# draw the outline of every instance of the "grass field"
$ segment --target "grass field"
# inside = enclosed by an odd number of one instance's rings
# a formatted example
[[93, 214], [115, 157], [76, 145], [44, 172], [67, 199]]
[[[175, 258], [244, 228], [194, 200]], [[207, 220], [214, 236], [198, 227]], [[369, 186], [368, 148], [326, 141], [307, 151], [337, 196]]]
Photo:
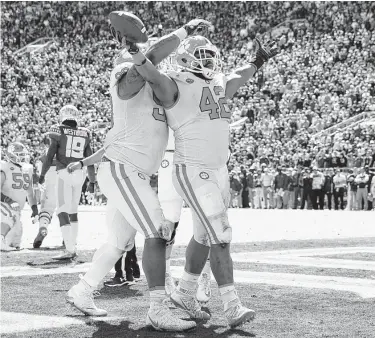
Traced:
[[[51, 259], [60, 252], [58, 248], [35, 250], [27, 249], [19, 252], [1, 253], [1, 327], [2, 337], [125, 337], [268, 337], [273, 338], [332, 337], [375, 338], [375, 233], [373, 237], [262, 241], [249, 241], [232, 244], [235, 274], [242, 277], [236, 285], [243, 303], [256, 311], [256, 320], [232, 331], [226, 325], [216, 283], [212, 282], [213, 296], [206, 308], [212, 315], [211, 321], [200, 323], [194, 331], [183, 334], [157, 332], [145, 326], [145, 318], [148, 308], [148, 293], [144, 276], [136, 285], [113, 288], [101, 288], [99, 297], [94, 298], [96, 305], [109, 311], [107, 318], [88, 318], [65, 303], [65, 294], [79, 279], [78, 275], [86, 271], [94, 250], [80, 250], [78, 260], [73, 263], [57, 263]], [[172, 256], [172, 272], [178, 278], [184, 261], [185, 245], [177, 245]], [[270, 258], [273, 254], [285, 260], [291, 252], [302, 262], [306, 259], [317, 258], [307, 266], [297, 262], [292, 264], [264, 263], [262, 259]], [[256, 255], [260, 261], [246, 262], [236, 258], [240, 254]], [[368, 292], [351, 292], [345, 283], [351, 284]], [[328, 260], [335, 263], [338, 267], [324, 268], [320, 267]], [[323, 285], [303, 280], [303, 276], [323, 281]], [[174, 309], [175, 314], [183, 318], [188, 318], [182, 311]], [[138, 260], [142, 255], [142, 247], [138, 247]], [[294, 277], [292, 282], [285, 279], [290, 276]], [[335, 254], [327, 254], [333, 247]]]

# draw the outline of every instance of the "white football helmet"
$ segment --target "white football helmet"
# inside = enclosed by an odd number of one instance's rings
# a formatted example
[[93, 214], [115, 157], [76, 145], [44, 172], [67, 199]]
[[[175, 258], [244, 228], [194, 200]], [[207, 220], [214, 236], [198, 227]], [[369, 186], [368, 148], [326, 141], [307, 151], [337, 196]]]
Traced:
[[19, 142], [12, 142], [8, 147], [6, 151], [6, 156], [9, 161], [13, 163], [18, 164], [29, 163], [30, 161], [30, 155], [29, 151], [26, 146]]
[[79, 112], [77, 108], [75, 106], [71, 105], [67, 105], [63, 107], [62, 107], [59, 113], [60, 123], [62, 123], [67, 120], [72, 120], [76, 122], [78, 125], [79, 116]]
[[220, 54], [218, 50], [209, 40], [202, 36], [197, 35], [188, 38], [183, 41], [177, 49], [175, 59], [178, 67], [191, 72], [202, 74], [207, 79], [212, 79], [217, 74], [221, 72], [222, 66], [222, 62], [220, 59]]

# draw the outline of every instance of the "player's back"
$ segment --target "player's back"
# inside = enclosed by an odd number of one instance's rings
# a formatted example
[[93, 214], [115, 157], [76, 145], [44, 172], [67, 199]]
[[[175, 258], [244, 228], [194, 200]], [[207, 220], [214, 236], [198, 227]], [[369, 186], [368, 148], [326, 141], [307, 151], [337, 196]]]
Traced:
[[129, 99], [123, 99], [119, 96], [118, 91], [117, 80], [120, 75], [122, 70], [126, 72], [127, 66], [123, 64], [114, 69], [111, 75], [110, 90], [112, 101], [112, 128], [108, 133], [104, 144], [106, 156], [113, 161], [121, 163], [127, 163], [133, 165], [140, 171], [148, 175], [151, 175], [156, 172], [160, 164], [164, 154], [168, 137], [168, 129], [166, 121], [166, 117], [163, 107], [155, 102], [152, 89], [147, 82], [135, 96]]
[[179, 98], [175, 105], [171, 108], [166, 110], [168, 124], [175, 133], [175, 151], [174, 162], [180, 164], [184, 164], [215, 169], [225, 166], [228, 157], [230, 113], [226, 104], [225, 93], [226, 79], [224, 75], [218, 75], [212, 80], [204, 80], [187, 72], [170, 72], [169, 76], [175, 80], [178, 86], [179, 92]]
[[90, 133], [88, 129], [80, 127], [73, 127], [63, 124], [52, 127], [49, 134], [50, 138], [55, 140], [58, 146], [56, 154], [56, 169], [58, 170], [65, 169], [70, 163], [75, 162], [81, 160], [92, 153], [88, 154], [86, 152], [89, 147], [90, 143]]
[[32, 176], [33, 169], [31, 164], [23, 164], [22, 166], [9, 162], [2, 160], [1, 163], [1, 170], [5, 175], [5, 180], [4, 184], [2, 188], [2, 193], [16, 202], [20, 205], [20, 209], [22, 210], [25, 204], [28, 190], [31, 184]]

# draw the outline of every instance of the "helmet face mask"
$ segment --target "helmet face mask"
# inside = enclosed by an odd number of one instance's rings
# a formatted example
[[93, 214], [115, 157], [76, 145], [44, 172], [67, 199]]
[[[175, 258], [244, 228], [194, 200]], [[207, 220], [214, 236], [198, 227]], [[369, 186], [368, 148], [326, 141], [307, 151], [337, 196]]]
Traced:
[[19, 142], [14, 142], [9, 145], [6, 152], [6, 156], [10, 162], [14, 163], [15, 164], [30, 163], [30, 154], [26, 146]]
[[194, 73], [202, 74], [205, 79], [212, 79], [217, 74], [221, 72], [222, 64], [218, 49], [207, 39], [201, 36], [193, 36], [184, 41], [177, 50], [176, 55], [176, 62], [178, 67]]
[[67, 120], [71, 120], [76, 122], [78, 124], [79, 115], [79, 111], [78, 110], [75, 106], [71, 105], [67, 105], [63, 107], [62, 107], [59, 114], [60, 119], [60, 123], [62, 123]]

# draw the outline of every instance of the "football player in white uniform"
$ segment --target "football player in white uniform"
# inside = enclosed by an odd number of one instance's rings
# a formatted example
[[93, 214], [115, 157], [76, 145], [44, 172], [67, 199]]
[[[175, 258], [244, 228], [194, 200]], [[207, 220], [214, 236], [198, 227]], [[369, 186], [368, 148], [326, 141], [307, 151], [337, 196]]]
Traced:
[[[41, 204], [41, 208], [39, 214], [39, 228], [38, 233], [34, 240], [33, 245], [34, 248], [40, 248], [44, 239], [48, 233], [48, 227], [51, 222], [56, 206], [56, 183], [57, 179], [56, 162], [56, 158], [54, 158], [51, 165], [51, 169], [47, 173], [45, 176], [45, 182], [42, 186]], [[39, 173], [41, 172], [43, 163], [46, 161], [48, 150], [51, 142], [48, 133], [44, 136], [43, 143], [46, 147], [45, 152], [41, 157], [39, 161], [40, 166]]]
[[1, 173], [1, 251], [12, 251], [20, 248], [23, 230], [21, 220], [21, 211], [25, 204], [27, 197], [32, 210], [32, 217], [36, 217], [38, 213], [37, 205], [34, 193], [32, 180], [33, 168], [29, 162], [30, 158], [29, 152], [23, 144], [18, 142], [14, 142], [9, 145], [6, 152], [6, 160], [1, 160], [1, 165], [0, 169]]
[[[171, 240], [167, 242], [166, 261], [166, 293], [169, 297], [175, 288], [176, 284], [170, 272], [170, 259], [175, 239], [176, 231], [180, 220], [183, 203], [183, 198], [179, 195], [174, 187], [172, 178], [173, 174], [173, 159], [175, 148], [173, 133], [170, 130], [166, 152], [158, 172], [158, 194], [160, 202], [165, 218], [173, 223], [174, 227]], [[206, 304], [210, 299], [212, 295], [211, 284], [211, 273], [209, 256], [198, 280], [198, 284], [197, 288], [196, 297], [199, 303]], [[230, 124], [230, 130], [241, 128], [247, 119], [247, 116]], [[227, 165], [230, 158], [230, 149], [229, 147]]]
[[231, 115], [226, 103], [257, 71], [264, 63], [276, 54], [277, 49], [274, 43], [263, 46], [256, 40], [257, 48], [256, 55], [252, 62], [236, 70], [227, 77], [221, 71], [221, 62], [218, 49], [202, 36], [194, 36], [185, 39], [176, 52], [176, 61], [177, 71], [170, 71], [166, 74], [161, 73], [146, 59], [138, 59], [145, 65], [139, 72], [150, 83], [155, 95], [165, 109], [169, 126], [175, 133], [176, 148], [174, 158], [173, 181], [176, 189], [193, 211], [193, 219], [194, 235], [187, 248], [185, 270], [177, 288], [171, 295], [172, 302], [189, 313], [192, 318], [210, 318], [209, 314], [203, 311], [195, 298], [197, 282], [208, 256], [210, 257], [212, 271], [218, 284], [224, 308], [225, 315], [230, 326], [235, 327], [254, 318], [255, 312], [241, 304], [234, 286], [233, 273], [233, 265], [230, 254], [231, 230], [227, 215], [229, 199], [229, 179], [226, 165], [229, 145], [229, 126]]
[[[104, 154], [98, 172], [98, 182], [101, 190], [108, 200], [107, 207], [108, 242], [98, 249], [90, 269], [77, 285], [73, 286], [68, 292], [66, 300], [87, 315], [105, 316], [107, 311], [96, 308], [92, 298], [93, 291], [125, 251], [133, 248], [135, 235], [138, 230], [145, 235], [143, 258], [143, 268], [147, 279], [150, 296], [150, 307], [145, 322], [158, 330], [183, 331], [196, 327], [195, 322], [182, 320], [175, 317], [163, 302], [165, 295], [165, 260], [166, 240], [171, 238], [158, 199], [149, 182], [150, 176], [156, 172], [162, 160], [168, 137], [168, 129], [163, 107], [156, 101], [151, 87], [140, 75], [144, 66], [144, 56], [136, 45], [127, 43], [121, 23], [121, 12], [116, 23], [111, 22], [111, 31], [119, 43], [125, 43], [129, 53], [124, 53], [124, 62], [115, 67], [111, 74], [110, 91], [112, 102], [112, 128], [107, 135], [103, 149], [81, 162], [82, 167], [96, 162], [98, 157]], [[206, 23], [202, 20], [197, 20], [158, 41], [149, 51], [148, 55], [155, 64], [159, 63], [177, 48], [181, 40], [181, 36], [187, 36], [187, 31], [191, 34], [198, 28]]]

